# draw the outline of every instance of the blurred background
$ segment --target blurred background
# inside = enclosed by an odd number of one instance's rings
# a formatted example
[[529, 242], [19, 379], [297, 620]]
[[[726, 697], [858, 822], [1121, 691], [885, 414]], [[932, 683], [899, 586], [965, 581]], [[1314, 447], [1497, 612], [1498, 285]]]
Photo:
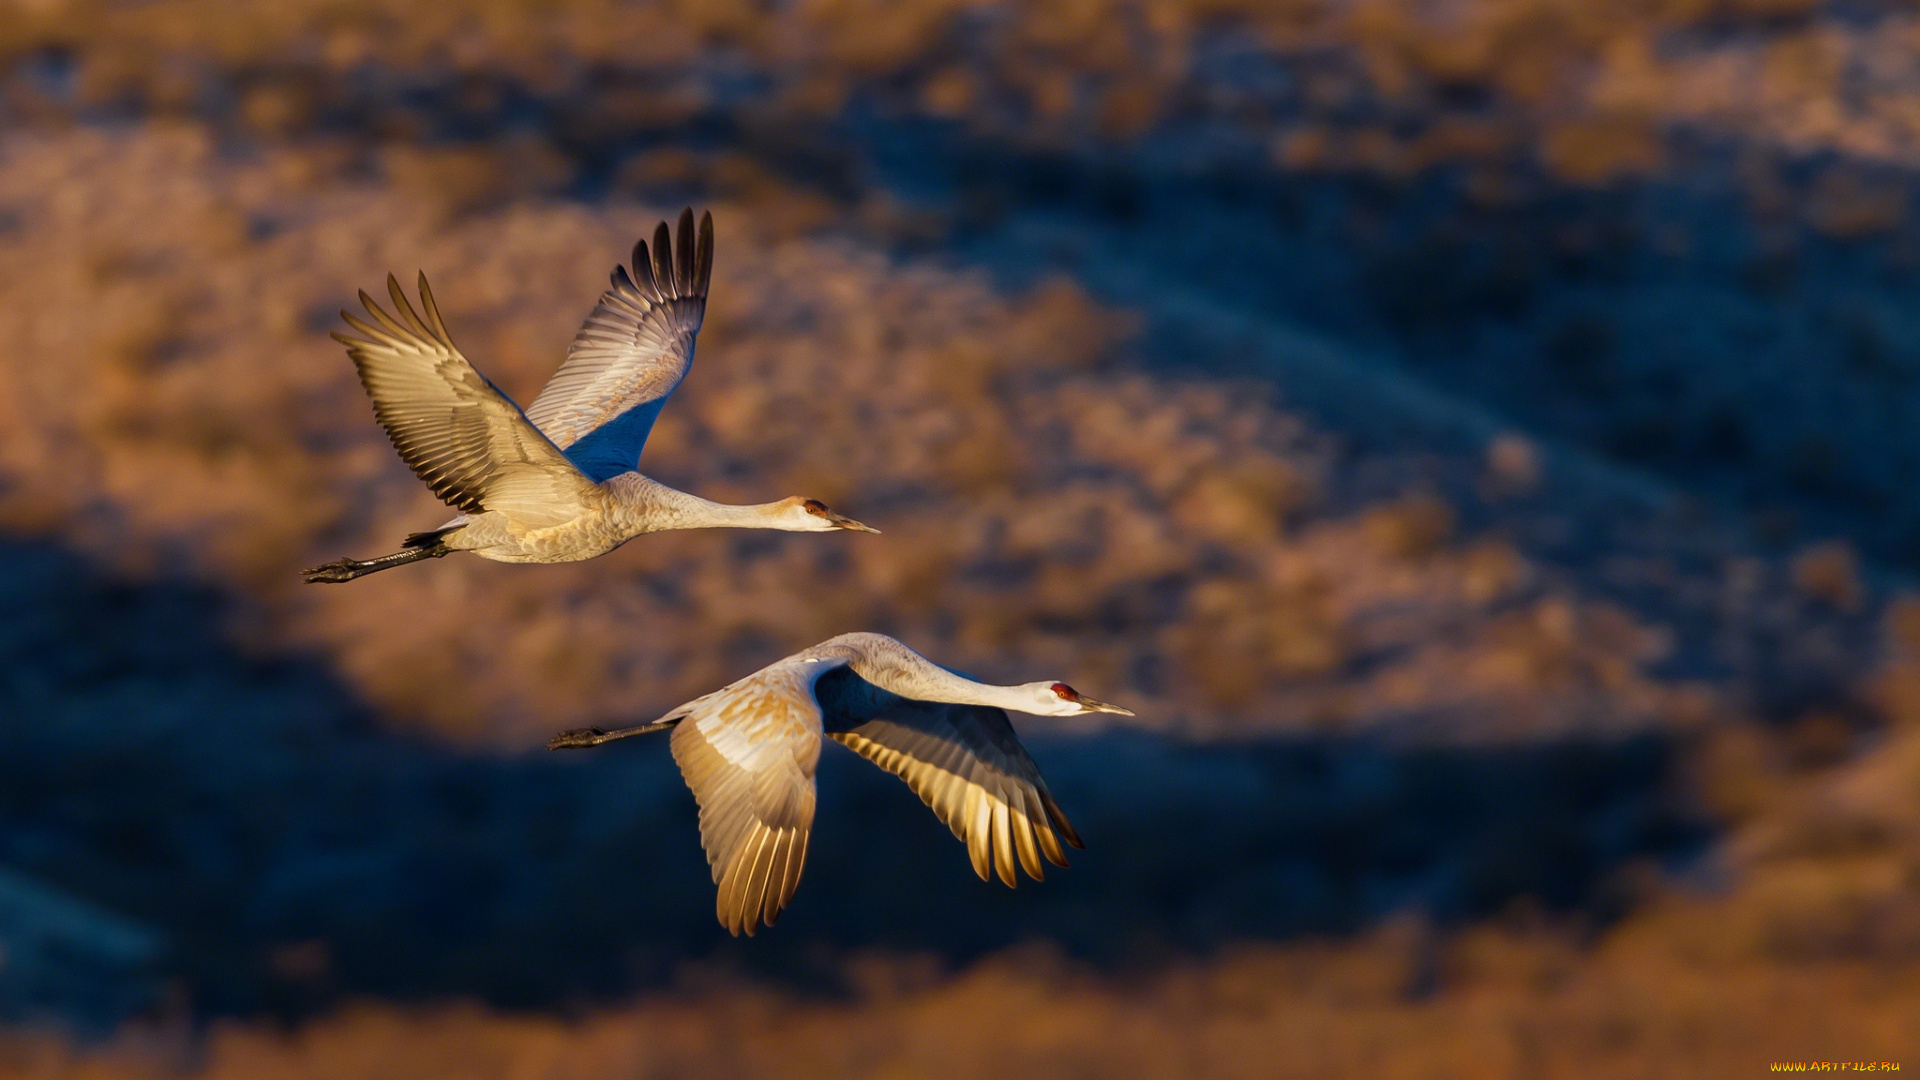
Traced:
[[[0, 1], [0, 1076], [84, 1078], [1325, 1075], [1400, 1077], [1742, 1076], [1791, 1059], [1920, 1061], [1920, 179], [1920, 12], [1892, 0], [490, 0]], [[719, 254], [699, 362], [657, 427], [643, 467], [666, 482], [729, 501], [807, 493], [886, 530], [886, 536], [654, 535], [589, 564], [526, 568], [451, 558], [324, 590], [299, 584], [299, 567], [383, 550], [446, 514], [390, 451], [330, 330], [357, 289], [424, 268], [463, 350], [525, 402], [638, 235], [687, 202], [714, 210]], [[875, 628], [996, 682], [1060, 677], [1140, 713], [1122, 725], [1016, 720], [1090, 850], [1017, 893], [973, 878], [963, 849], [896, 779], [829, 748], [807, 878], [776, 930], [736, 942], [718, 926], [691, 802], [659, 740], [549, 756], [543, 740], [562, 727], [638, 722], [822, 637]]]

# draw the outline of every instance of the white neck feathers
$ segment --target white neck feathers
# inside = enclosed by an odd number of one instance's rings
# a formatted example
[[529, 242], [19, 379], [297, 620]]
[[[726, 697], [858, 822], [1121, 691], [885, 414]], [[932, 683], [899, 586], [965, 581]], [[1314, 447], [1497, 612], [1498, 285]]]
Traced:
[[617, 502], [618, 513], [640, 532], [704, 528], [746, 528], [802, 531], [808, 527], [793, 514], [789, 501], [740, 505], [714, 502], [667, 486], [637, 473], [628, 473], [606, 481]]
[[914, 699], [996, 707], [1033, 714], [1043, 700], [1035, 691], [1037, 684], [1002, 686], [976, 681], [939, 666], [898, 641], [880, 634], [860, 633], [841, 636], [823, 646], [843, 645], [855, 672], [873, 684], [898, 695]]

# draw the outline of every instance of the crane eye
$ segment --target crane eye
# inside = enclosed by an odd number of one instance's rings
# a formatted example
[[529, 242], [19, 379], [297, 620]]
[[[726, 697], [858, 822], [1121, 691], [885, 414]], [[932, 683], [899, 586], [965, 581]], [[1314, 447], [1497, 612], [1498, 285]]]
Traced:
[[1056, 695], [1065, 700], [1070, 701], [1076, 701], [1079, 697], [1078, 693], [1071, 687], [1063, 683], [1054, 683], [1050, 688]]
[[808, 499], [803, 504], [803, 508], [809, 513], [818, 516], [825, 516], [828, 512], [828, 507], [818, 500]]

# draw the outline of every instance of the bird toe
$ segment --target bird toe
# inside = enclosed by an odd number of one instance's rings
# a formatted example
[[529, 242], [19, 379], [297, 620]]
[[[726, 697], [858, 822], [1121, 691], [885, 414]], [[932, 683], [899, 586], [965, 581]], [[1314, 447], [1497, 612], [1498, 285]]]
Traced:
[[581, 748], [595, 746], [600, 738], [606, 734], [604, 730], [598, 727], [587, 727], [563, 732], [551, 738], [546, 746], [552, 750], [567, 748]]
[[343, 558], [327, 564], [302, 571], [303, 580], [308, 583], [340, 583], [352, 580], [356, 575], [351, 560]]

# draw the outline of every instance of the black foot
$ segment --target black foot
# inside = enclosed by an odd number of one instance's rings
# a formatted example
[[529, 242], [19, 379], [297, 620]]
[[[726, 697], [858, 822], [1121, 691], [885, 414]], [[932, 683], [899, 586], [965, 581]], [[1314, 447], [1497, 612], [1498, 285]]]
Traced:
[[571, 748], [585, 748], [594, 746], [603, 741], [607, 733], [602, 729], [595, 726], [586, 728], [569, 730], [552, 737], [547, 745], [548, 749], [553, 750]]
[[342, 558], [331, 563], [302, 571], [303, 580], [308, 583], [341, 583], [353, 580], [367, 572], [368, 564], [348, 558]]

